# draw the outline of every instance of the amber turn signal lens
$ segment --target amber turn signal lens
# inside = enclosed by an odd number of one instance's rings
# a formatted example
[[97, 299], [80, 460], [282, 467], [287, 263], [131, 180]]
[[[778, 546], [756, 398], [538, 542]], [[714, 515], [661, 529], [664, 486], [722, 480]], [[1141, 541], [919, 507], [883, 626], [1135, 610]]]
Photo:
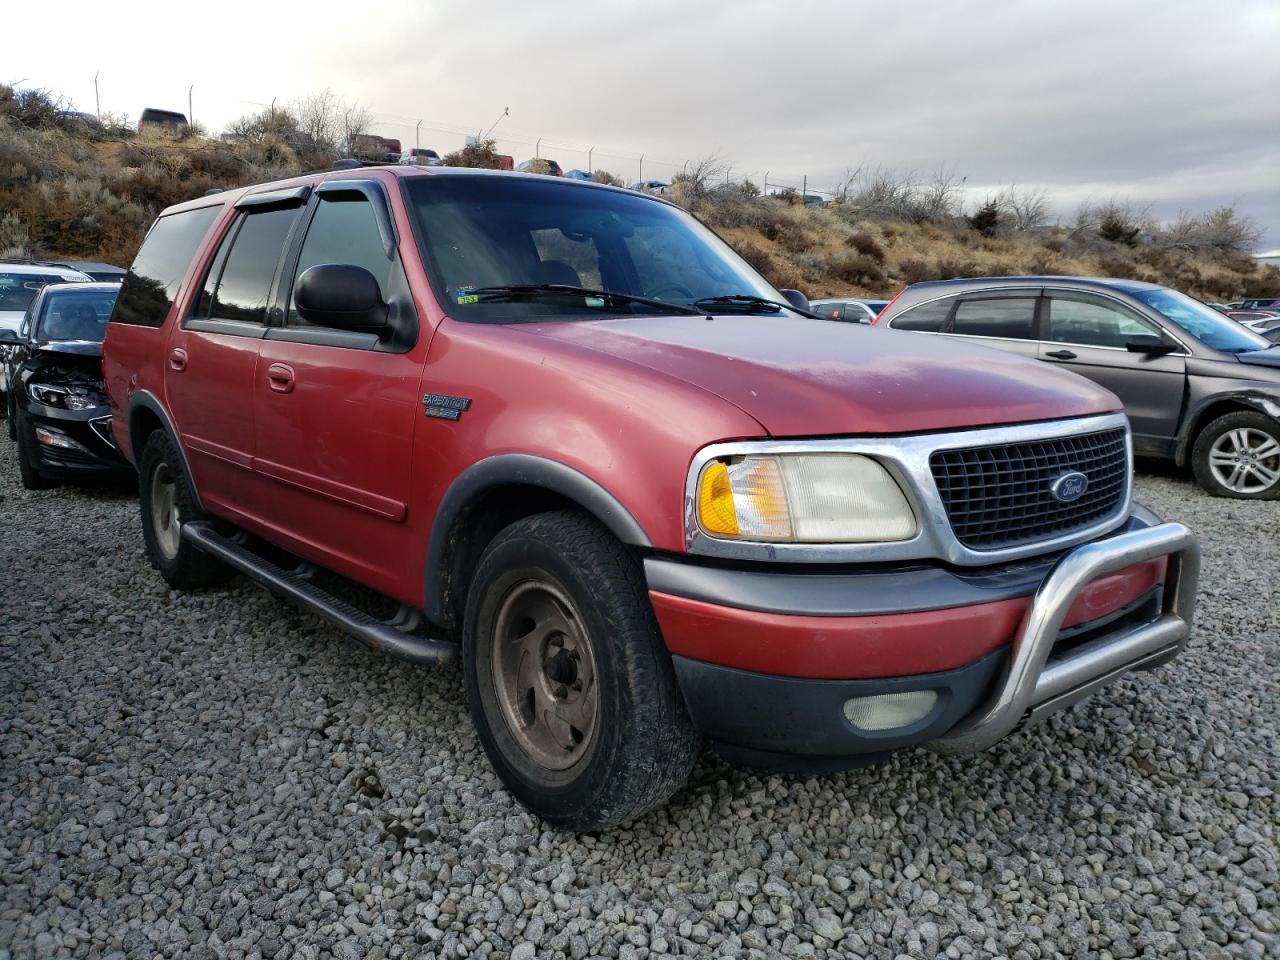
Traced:
[[739, 532], [733, 494], [726, 465], [720, 462], [713, 462], [706, 467], [700, 480], [698, 511], [700, 524], [705, 531], [713, 535], [737, 536]]

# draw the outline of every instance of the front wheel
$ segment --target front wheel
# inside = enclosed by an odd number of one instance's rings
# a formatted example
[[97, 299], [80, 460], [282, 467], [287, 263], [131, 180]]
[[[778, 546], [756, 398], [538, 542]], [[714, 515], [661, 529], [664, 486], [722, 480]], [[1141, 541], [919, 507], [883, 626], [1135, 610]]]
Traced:
[[139, 459], [140, 507], [146, 550], [152, 564], [172, 587], [179, 590], [215, 585], [231, 579], [233, 571], [219, 560], [199, 550], [181, 535], [182, 524], [210, 518], [197, 507], [177, 448], [161, 429], [149, 434]]
[[1201, 486], [1213, 495], [1243, 499], [1275, 499], [1280, 496], [1280, 423], [1260, 412], [1240, 411], [1221, 416], [1209, 423], [1197, 437], [1192, 454], [1193, 469]]
[[488, 756], [504, 783], [520, 802], [553, 825], [579, 830], [596, 829], [627, 821], [664, 802], [685, 783], [696, 756], [697, 738], [678, 691], [672, 666], [650, 607], [640, 567], [624, 546], [592, 519], [575, 511], [538, 514], [507, 526], [486, 548], [468, 592], [463, 636], [465, 681], [472, 718]]

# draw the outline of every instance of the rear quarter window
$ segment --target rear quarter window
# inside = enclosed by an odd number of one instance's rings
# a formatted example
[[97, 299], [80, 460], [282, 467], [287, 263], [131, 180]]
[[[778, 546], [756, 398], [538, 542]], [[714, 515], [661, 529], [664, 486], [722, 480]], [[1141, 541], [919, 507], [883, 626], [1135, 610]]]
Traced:
[[941, 331], [955, 302], [955, 298], [944, 298], [918, 305], [904, 311], [891, 319], [889, 325], [891, 329], [936, 333]]
[[155, 327], [162, 325], [177, 294], [178, 288], [195, 254], [214, 221], [223, 208], [220, 204], [181, 212], [160, 217], [148, 233], [123, 282], [112, 317], [112, 322]]

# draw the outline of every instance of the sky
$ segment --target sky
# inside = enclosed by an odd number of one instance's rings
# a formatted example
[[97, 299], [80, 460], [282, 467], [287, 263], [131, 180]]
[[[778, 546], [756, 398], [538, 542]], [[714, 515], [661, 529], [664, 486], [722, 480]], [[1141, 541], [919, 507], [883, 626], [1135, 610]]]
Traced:
[[1162, 219], [1232, 203], [1266, 230], [1258, 248], [1280, 248], [1280, 0], [1000, 0], [647, 0], [643, 3], [606, 0], [371, 0], [293, 4], [223, 0], [216, 7], [127, 0], [107, 18], [100, 3], [63, 0], [56, 31], [39, 4], [20, 4], [5, 13], [6, 32], [25, 41], [4, 46], [0, 82], [44, 87], [93, 112], [96, 71], [101, 109], [135, 118], [145, 105], [186, 111], [190, 86], [195, 120], [215, 132], [240, 115], [326, 88], [373, 111], [375, 132], [446, 152], [492, 126], [499, 149], [520, 161], [538, 154], [569, 168], [604, 168], [626, 179], [669, 178], [686, 163], [714, 154], [756, 183], [831, 188], [847, 168], [883, 168], [926, 177], [941, 169], [961, 179], [972, 204], [1004, 184], [1046, 188], [1056, 212], [1066, 218], [1081, 202], [1125, 198]]

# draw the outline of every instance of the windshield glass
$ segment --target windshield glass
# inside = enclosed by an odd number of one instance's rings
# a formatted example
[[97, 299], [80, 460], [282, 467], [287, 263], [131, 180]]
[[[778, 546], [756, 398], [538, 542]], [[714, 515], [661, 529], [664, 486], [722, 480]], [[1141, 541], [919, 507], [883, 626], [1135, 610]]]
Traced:
[[780, 294], [707, 229], [680, 209], [638, 194], [589, 187], [549, 179], [502, 176], [441, 176], [412, 178], [405, 186], [424, 241], [426, 259], [438, 297], [455, 319], [479, 322], [502, 322], [662, 312], [663, 307], [618, 299], [556, 296], [541, 298], [491, 298], [474, 292], [497, 286], [552, 284], [603, 290], [686, 306], [704, 298], [740, 294], [780, 301]]
[[119, 289], [102, 291], [72, 290], [48, 292], [42, 302], [32, 335], [32, 341], [103, 341], [107, 324]]
[[0, 272], [0, 311], [25, 311], [38, 292], [45, 286], [52, 283], [68, 282], [61, 276], [26, 273], [16, 273]]
[[1233, 319], [1182, 293], [1169, 289], [1135, 290], [1133, 295], [1175, 323], [1183, 330], [1210, 348], [1230, 353], [1235, 353], [1266, 349], [1271, 345], [1262, 337], [1254, 333]]

